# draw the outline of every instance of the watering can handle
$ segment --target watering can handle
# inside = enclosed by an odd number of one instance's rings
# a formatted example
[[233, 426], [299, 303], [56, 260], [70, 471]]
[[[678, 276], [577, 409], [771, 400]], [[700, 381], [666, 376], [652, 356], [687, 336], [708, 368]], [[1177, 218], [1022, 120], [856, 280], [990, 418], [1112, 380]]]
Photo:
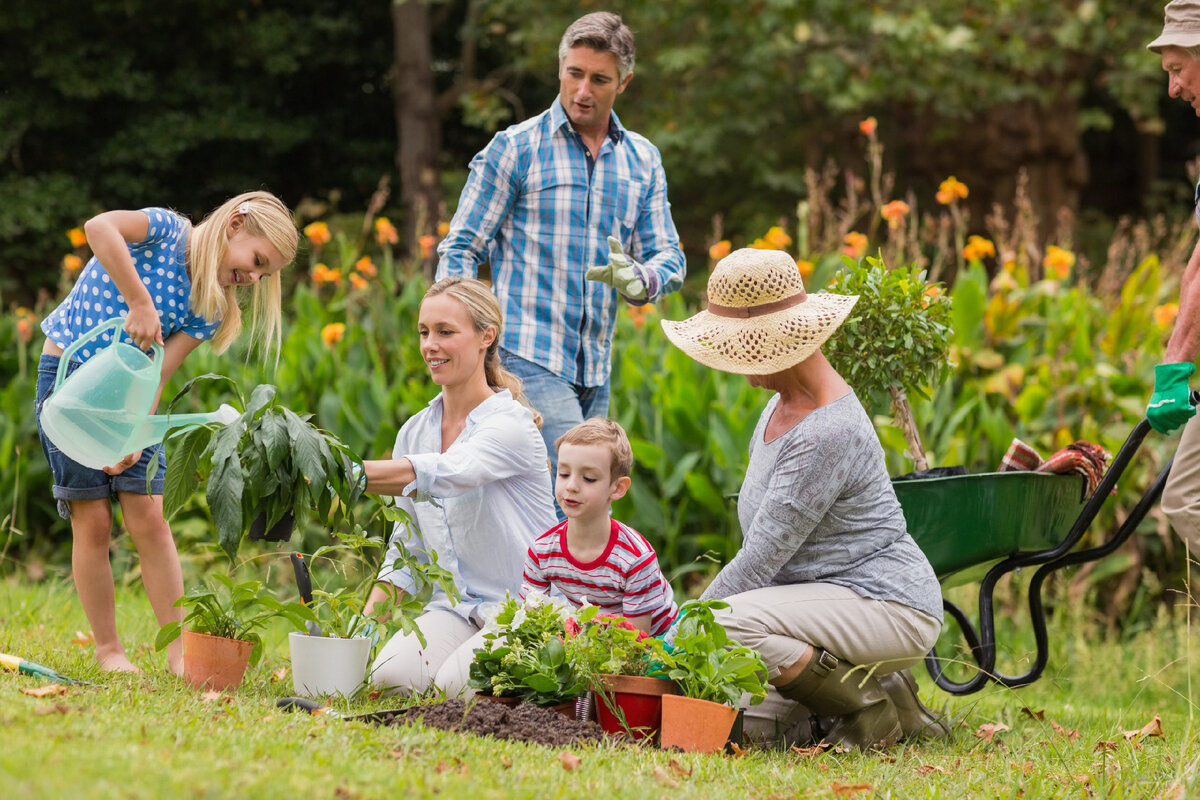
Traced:
[[[72, 356], [86, 342], [111, 328], [123, 326], [125, 319], [121, 317], [115, 317], [101, 323], [72, 342], [62, 353], [55, 380], [55, 391], [59, 388], [65, 379], [67, 367]], [[152, 343], [155, 360], [161, 363], [163, 355], [163, 347], [156, 343]], [[120, 333], [114, 335], [112, 345], [118, 341]]]

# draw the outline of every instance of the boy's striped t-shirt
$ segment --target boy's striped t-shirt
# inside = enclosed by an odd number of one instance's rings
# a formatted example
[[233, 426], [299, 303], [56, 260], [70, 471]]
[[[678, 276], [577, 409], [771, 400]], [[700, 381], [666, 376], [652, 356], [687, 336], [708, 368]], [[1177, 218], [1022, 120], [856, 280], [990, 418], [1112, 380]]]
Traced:
[[529, 549], [526, 557], [521, 598], [533, 591], [548, 593], [554, 586], [576, 607], [586, 601], [606, 612], [630, 618], [650, 614], [650, 634], [659, 635], [668, 629], [677, 612], [672, 589], [662, 573], [654, 549], [637, 531], [613, 518], [609, 541], [603, 553], [595, 560], [587, 563], [579, 562], [570, 554], [567, 543], [567, 521], [562, 522], [537, 538]]

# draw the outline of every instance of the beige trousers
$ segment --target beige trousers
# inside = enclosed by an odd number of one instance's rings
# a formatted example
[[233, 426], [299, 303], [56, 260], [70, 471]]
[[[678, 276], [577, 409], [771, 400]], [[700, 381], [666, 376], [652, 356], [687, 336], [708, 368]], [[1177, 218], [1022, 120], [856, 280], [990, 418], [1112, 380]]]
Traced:
[[1200, 554], [1200, 416], [1191, 418], [1185, 425], [1161, 499], [1161, 508], [1177, 534], [1189, 547], [1193, 554]]
[[442, 609], [423, 613], [416, 622], [426, 639], [426, 645], [422, 646], [414, 634], [397, 633], [383, 646], [371, 667], [371, 681], [374, 686], [395, 693], [422, 692], [434, 686], [444, 691], [448, 697], [458, 696], [468, 688], [469, 666], [473, 659], [475, 649], [483, 645], [482, 634], [473, 624], [454, 613]]
[[[896, 602], [865, 599], [847, 587], [826, 583], [811, 583], [762, 588], [725, 598], [731, 607], [716, 614], [733, 639], [760, 652], [768, 669], [768, 679], [774, 679], [784, 669], [796, 663], [811, 644], [853, 664], [874, 667], [877, 675], [898, 671], [917, 663], [933, 647], [942, 626], [935, 617]], [[747, 735], [771, 742], [808, 716], [806, 710], [771, 689], [765, 703], [747, 708], [744, 725]]]

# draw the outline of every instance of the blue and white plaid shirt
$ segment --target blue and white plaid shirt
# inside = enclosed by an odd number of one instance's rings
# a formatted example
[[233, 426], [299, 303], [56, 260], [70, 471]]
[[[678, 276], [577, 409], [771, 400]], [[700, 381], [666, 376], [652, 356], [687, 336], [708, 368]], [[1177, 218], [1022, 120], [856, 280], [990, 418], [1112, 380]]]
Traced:
[[437, 277], [457, 276], [476, 277], [479, 264], [490, 262], [493, 287], [504, 311], [503, 348], [543, 367], [575, 385], [600, 386], [608, 380], [618, 292], [604, 283], [584, 279], [587, 268], [609, 262], [608, 235], [619, 238], [627, 255], [641, 265], [649, 302], [680, 288], [687, 268], [670, 212], [665, 175], [657, 148], [641, 135], [625, 130], [613, 112], [608, 135], [589, 170], [590, 153], [570, 124], [559, 99], [547, 111], [497, 134], [486, 148], [472, 159], [470, 173], [446, 238], [440, 243]]

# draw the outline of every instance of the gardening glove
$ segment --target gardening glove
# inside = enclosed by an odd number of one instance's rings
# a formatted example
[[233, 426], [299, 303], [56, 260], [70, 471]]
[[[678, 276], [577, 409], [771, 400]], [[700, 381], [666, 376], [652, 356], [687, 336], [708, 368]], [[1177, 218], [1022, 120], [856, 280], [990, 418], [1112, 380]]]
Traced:
[[611, 286], [624, 296], [632, 300], [647, 300], [647, 293], [641, 265], [624, 254], [620, 241], [612, 236], [608, 236], [610, 251], [608, 263], [589, 268], [585, 274], [586, 279], [599, 281]]
[[1195, 368], [1193, 363], [1169, 363], [1156, 365], [1154, 390], [1146, 411], [1146, 417], [1153, 429], [1159, 433], [1166, 434], [1183, 425], [1196, 413], [1195, 408], [1190, 404], [1188, 379], [1193, 373]]

